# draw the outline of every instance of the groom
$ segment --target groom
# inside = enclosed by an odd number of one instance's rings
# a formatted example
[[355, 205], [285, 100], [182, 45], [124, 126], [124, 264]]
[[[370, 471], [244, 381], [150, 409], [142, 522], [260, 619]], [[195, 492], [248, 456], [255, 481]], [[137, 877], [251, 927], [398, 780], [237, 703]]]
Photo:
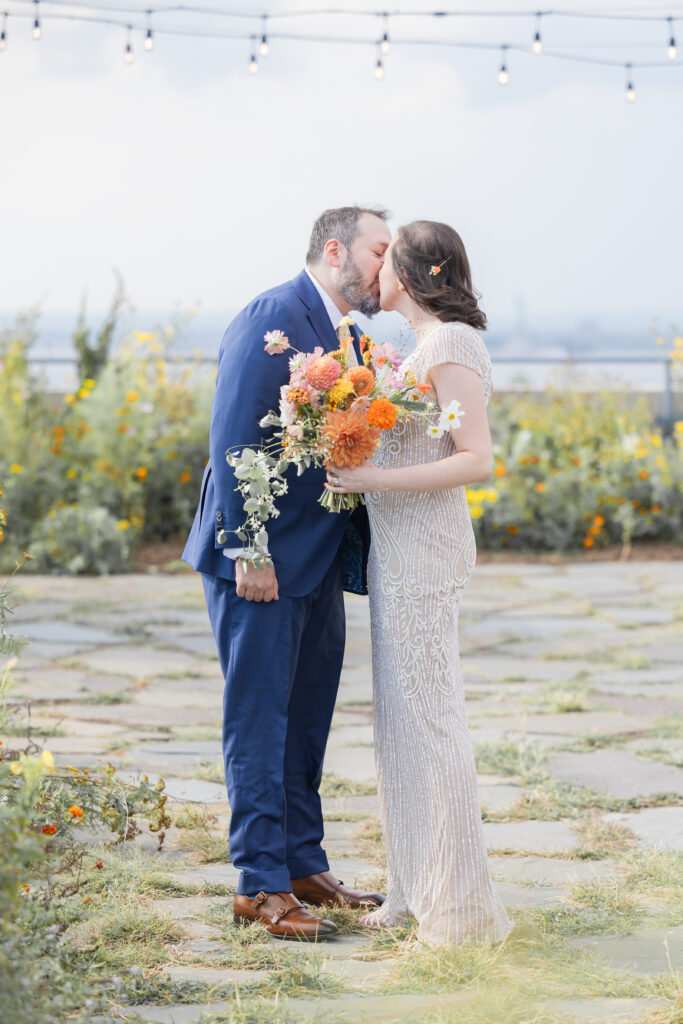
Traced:
[[[379, 309], [379, 274], [390, 239], [386, 211], [354, 207], [326, 210], [313, 225], [305, 267], [293, 280], [257, 296], [232, 320], [221, 343], [210, 431], [210, 457], [202, 481], [200, 502], [182, 559], [202, 573], [207, 605], [225, 681], [223, 735], [225, 773], [231, 812], [230, 859], [241, 871], [234, 907], [236, 924], [260, 920], [275, 937], [316, 940], [336, 933], [335, 925], [312, 914], [300, 901], [319, 906], [382, 905], [383, 896], [350, 890], [332, 874], [321, 844], [324, 829], [318, 789], [342, 665], [345, 636], [341, 547], [350, 514], [330, 514], [317, 502], [326, 480], [325, 470], [312, 468], [299, 477], [290, 471], [288, 493], [277, 502], [281, 514], [267, 523], [272, 568], [258, 569], [240, 549], [235, 534], [245, 516], [233, 472], [225, 460], [226, 448], [258, 445], [265, 434], [258, 423], [269, 409], [278, 409], [281, 387], [289, 382], [288, 356], [265, 353], [264, 333], [281, 329], [296, 350], [310, 352], [319, 345], [328, 353], [338, 348], [338, 322], [353, 309], [372, 317]], [[358, 332], [354, 326], [354, 350], [359, 362]]]

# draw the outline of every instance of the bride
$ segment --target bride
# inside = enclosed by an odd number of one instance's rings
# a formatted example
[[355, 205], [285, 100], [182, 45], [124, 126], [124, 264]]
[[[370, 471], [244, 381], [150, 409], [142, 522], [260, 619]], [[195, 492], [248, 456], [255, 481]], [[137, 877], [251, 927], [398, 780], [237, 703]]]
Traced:
[[476, 551], [464, 486], [489, 479], [493, 453], [485, 409], [491, 393], [491, 363], [479, 333], [487, 323], [473, 292], [468, 258], [459, 235], [449, 225], [417, 220], [399, 229], [388, 250], [380, 276], [382, 309], [401, 312], [416, 333], [417, 345], [401, 367], [430, 385], [442, 411], [457, 399], [463, 408], [449, 426], [442, 414], [429, 437], [423, 420], [416, 417], [384, 433], [375, 459], [356, 469], [330, 467], [327, 486], [336, 493], [365, 492], [370, 520], [372, 541], [368, 571], [373, 657], [373, 705], [380, 816], [387, 853], [388, 893], [384, 906], [361, 919], [370, 927], [394, 925], [408, 912], [418, 920], [418, 938], [433, 944], [502, 940], [513, 926], [492, 886], [482, 828], [476, 771], [467, 723], [458, 641], [458, 617], [461, 599], [474, 567]]

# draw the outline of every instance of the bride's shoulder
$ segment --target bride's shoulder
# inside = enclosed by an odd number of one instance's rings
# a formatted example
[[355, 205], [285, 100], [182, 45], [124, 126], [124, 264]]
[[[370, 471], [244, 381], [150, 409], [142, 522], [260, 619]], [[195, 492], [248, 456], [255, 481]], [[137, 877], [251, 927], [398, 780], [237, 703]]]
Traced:
[[435, 328], [425, 340], [423, 347], [425, 356], [429, 355], [433, 359], [451, 354], [454, 360], [460, 362], [464, 355], [466, 363], [472, 360], [480, 361], [485, 363], [489, 361], [488, 351], [479, 331], [467, 323], [456, 321], [444, 323]]

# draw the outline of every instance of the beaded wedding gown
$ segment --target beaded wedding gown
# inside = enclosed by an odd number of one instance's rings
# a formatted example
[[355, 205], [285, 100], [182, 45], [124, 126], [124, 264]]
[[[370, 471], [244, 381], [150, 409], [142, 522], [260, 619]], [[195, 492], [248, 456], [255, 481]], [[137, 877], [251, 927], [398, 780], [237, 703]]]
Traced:
[[[463, 486], [435, 492], [378, 492], [366, 494], [372, 537], [368, 573], [373, 659], [373, 706], [379, 806], [388, 866], [388, 892], [386, 904], [368, 918], [378, 924], [411, 912], [419, 924], [418, 938], [433, 944], [502, 940], [513, 926], [492, 886], [482, 830], [476, 770], [467, 723], [458, 641], [458, 616], [461, 597], [473, 571], [477, 551]], [[491, 393], [491, 363], [485, 347], [474, 328], [453, 322], [436, 328], [402, 364], [402, 372], [411, 371], [423, 382], [431, 366], [447, 362], [461, 363], [481, 375], [487, 404]], [[427, 435], [425, 420], [417, 417], [384, 433], [374, 463], [387, 469], [435, 461], [453, 454], [456, 448], [448, 431], [438, 440]]]

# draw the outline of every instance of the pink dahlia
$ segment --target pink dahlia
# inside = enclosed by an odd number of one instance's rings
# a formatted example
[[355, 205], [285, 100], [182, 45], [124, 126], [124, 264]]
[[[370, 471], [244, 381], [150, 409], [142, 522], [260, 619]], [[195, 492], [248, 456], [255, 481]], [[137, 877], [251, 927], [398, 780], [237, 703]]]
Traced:
[[337, 381], [341, 374], [341, 368], [337, 360], [328, 355], [325, 355], [315, 360], [307, 367], [306, 374], [306, 378], [309, 384], [317, 390], [326, 391], [330, 389]]

